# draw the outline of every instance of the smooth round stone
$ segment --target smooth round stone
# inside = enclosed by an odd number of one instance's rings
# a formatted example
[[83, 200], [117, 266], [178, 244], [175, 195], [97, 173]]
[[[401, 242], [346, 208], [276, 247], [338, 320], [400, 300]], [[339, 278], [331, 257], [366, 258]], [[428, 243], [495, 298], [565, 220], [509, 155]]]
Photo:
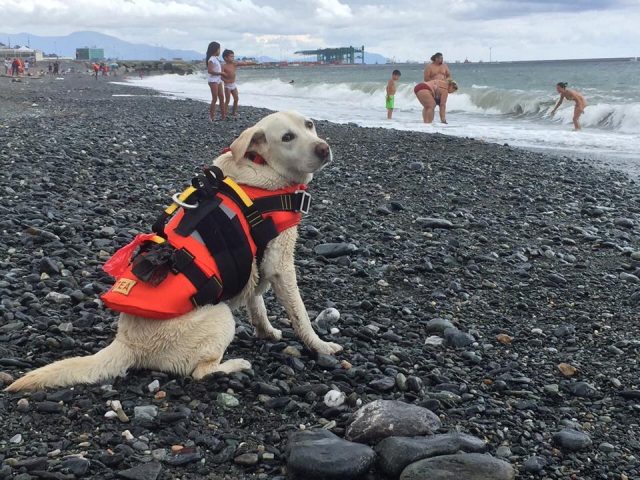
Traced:
[[88, 470], [90, 466], [90, 461], [82, 457], [70, 457], [62, 461], [62, 468], [67, 469], [77, 477], [83, 476]]
[[411, 464], [405, 468], [400, 476], [400, 480], [449, 480], [453, 479], [476, 480], [515, 480], [515, 469], [508, 463], [485, 454], [475, 453], [458, 454], [439, 456], [421, 460]]
[[564, 429], [553, 434], [553, 439], [554, 443], [564, 450], [575, 451], [583, 450], [592, 446], [592, 441], [588, 435], [580, 431], [569, 429]]
[[314, 252], [318, 255], [323, 256], [327, 258], [335, 258], [354, 253], [358, 251], [358, 249], [356, 245], [352, 243], [329, 243], [317, 245], [314, 249]]
[[546, 459], [542, 457], [536, 456], [530, 456], [523, 464], [523, 469], [527, 472], [536, 473], [542, 471], [546, 467], [547, 463]]
[[443, 318], [433, 318], [426, 323], [425, 328], [427, 333], [438, 333], [442, 334], [449, 328], [455, 328], [454, 324], [448, 320]]
[[461, 331], [456, 328], [448, 328], [444, 333], [445, 341], [447, 344], [456, 348], [463, 348], [469, 346], [475, 342], [475, 338], [469, 334]]
[[289, 437], [285, 453], [287, 461], [287, 469], [292, 479], [303, 480], [347, 480], [359, 478], [369, 470], [375, 460], [375, 452], [368, 446], [343, 440], [327, 430], [318, 430], [316, 431], [301, 431], [292, 433]]
[[414, 462], [427, 458], [444, 455], [454, 454], [460, 451], [480, 453], [486, 451], [486, 445], [485, 441], [467, 434], [455, 433], [449, 433], [423, 437], [389, 437], [384, 439], [376, 445], [375, 450], [378, 456], [377, 461], [379, 468], [391, 478], [398, 478], [405, 467]]
[[373, 380], [369, 382], [369, 386], [374, 389], [379, 391], [384, 392], [392, 390], [395, 386], [395, 379], [392, 377], [383, 377], [379, 379]]
[[239, 400], [233, 395], [222, 392], [217, 395], [216, 402], [224, 408], [234, 408], [240, 405]]
[[158, 414], [158, 407], [154, 405], [145, 405], [143, 406], [138, 406], [134, 407], [134, 418], [138, 420], [153, 420]]
[[390, 436], [407, 436], [430, 435], [439, 429], [441, 425], [440, 419], [432, 411], [419, 406], [391, 400], [377, 400], [360, 408], [354, 415], [353, 420], [346, 430], [346, 439], [363, 443], [373, 443]]
[[606, 453], [610, 453], [614, 451], [615, 451], [615, 446], [610, 443], [606, 442], [602, 442], [598, 447], [599, 450]]
[[234, 463], [245, 466], [251, 466], [257, 464], [259, 460], [259, 457], [257, 453], [244, 453], [234, 458]]
[[511, 449], [507, 446], [502, 445], [504, 446], [497, 447], [499, 448], [496, 451], [496, 456], [502, 458], [509, 458], [512, 454], [512, 453]]
[[118, 476], [125, 479], [132, 480], [156, 480], [158, 477], [162, 469], [162, 465], [158, 461], [153, 461], [148, 463], [144, 463], [129, 469], [118, 471]]

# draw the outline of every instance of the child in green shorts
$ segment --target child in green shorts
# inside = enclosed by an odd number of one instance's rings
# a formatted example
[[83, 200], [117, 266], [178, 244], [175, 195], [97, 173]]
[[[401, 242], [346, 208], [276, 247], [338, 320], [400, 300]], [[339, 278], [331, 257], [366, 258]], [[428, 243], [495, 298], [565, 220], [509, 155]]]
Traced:
[[387, 118], [392, 120], [392, 115], [394, 107], [394, 98], [396, 91], [396, 82], [400, 79], [401, 73], [399, 70], [393, 70], [391, 79], [388, 82], [386, 88], [386, 98]]

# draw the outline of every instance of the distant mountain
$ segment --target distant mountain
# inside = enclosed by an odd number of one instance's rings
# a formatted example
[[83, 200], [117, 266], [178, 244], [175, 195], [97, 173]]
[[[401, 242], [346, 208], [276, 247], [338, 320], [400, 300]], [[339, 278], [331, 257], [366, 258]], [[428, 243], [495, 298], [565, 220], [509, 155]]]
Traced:
[[151, 60], [181, 58], [185, 60], [202, 60], [205, 52], [198, 52], [191, 50], [172, 49], [144, 44], [136, 44], [124, 41], [112, 36], [90, 31], [82, 31], [63, 36], [38, 36], [27, 33], [13, 34], [0, 33], [0, 42], [7, 43], [10, 37], [11, 45], [18, 44], [22, 46], [28, 45], [33, 48], [42, 50], [46, 54], [57, 54], [61, 56], [75, 57], [75, 48], [90, 47], [104, 48], [106, 58], [114, 58], [132, 60]]
[[[38, 36], [27, 33], [13, 34], [0, 33], [0, 42], [8, 43], [10, 38], [11, 45], [29, 46], [33, 48], [41, 50], [46, 54], [54, 54], [75, 58], [75, 48], [90, 47], [103, 48], [107, 58], [112, 58], [128, 60], [151, 60], [181, 58], [185, 60], [203, 60], [205, 53], [191, 50], [173, 49], [145, 44], [134, 44], [109, 35], [90, 31], [82, 31], [63, 36]], [[385, 64], [387, 59], [381, 54], [365, 52], [365, 64]], [[279, 60], [268, 56], [260, 56], [256, 58], [259, 62], [275, 62]], [[299, 62], [308, 57], [294, 55], [286, 59], [291, 62]]]

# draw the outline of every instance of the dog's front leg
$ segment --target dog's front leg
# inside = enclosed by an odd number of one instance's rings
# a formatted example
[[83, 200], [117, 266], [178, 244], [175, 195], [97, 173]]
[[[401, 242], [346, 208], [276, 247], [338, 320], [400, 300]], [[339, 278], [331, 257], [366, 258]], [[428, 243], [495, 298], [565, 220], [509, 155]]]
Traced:
[[272, 278], [272, 287], [279, 301], [284, 307], [292, 323], [295, 332], [308, 348], [319, 353], [334, 354], [342, 350], [342, 346], [336, 343], [322, 341], [313, 329], [305, 306], [301, 298], [297, 284], [296, 274], [293, 265], [289, 267], [284, 269]]
[[259, 338], [276, 341], [280, 340], [282, 336], [282, 332], [271, 325], [269, 321], [263, 297], [262, 295], [256, 295], [249, 298], [247, 302], [247, 310], [250, 321], [256, 331], [256, 336]]

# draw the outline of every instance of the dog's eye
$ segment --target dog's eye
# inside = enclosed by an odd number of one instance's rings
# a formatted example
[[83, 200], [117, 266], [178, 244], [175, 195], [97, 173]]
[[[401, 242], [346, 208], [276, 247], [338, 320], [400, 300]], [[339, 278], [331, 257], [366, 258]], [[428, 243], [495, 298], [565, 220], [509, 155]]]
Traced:
[[284, 142], [288, 142], [292, 141], [295, 137], [294, 133], [288, 132], [282, 136], [282, 141]]
[[312, 121], [306, 121], [305, 124], [306, 128], [309, 129], [313, 129], [314, 125]]

